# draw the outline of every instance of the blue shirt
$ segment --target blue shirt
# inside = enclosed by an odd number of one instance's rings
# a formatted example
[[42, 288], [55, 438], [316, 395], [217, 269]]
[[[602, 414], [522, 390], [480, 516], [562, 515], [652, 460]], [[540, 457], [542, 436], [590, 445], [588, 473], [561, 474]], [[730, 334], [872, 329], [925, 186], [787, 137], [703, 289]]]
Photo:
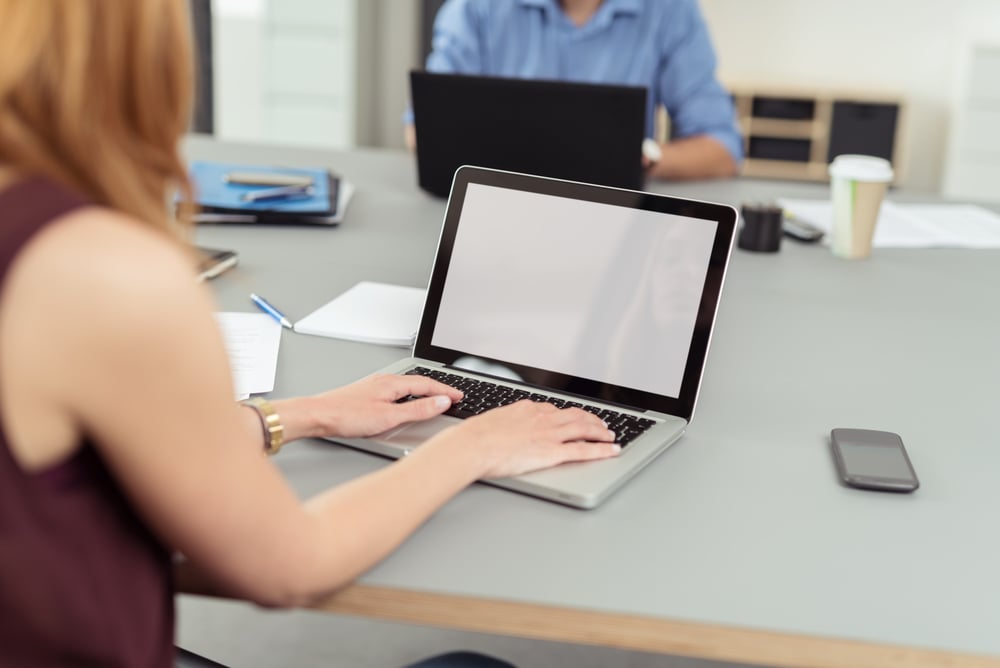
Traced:
[[433, 49], [427, 61], [428, 71], [644, 86], [648, 89], [647, 136], [654, 136], [654, 108], [663, 103], [671, 120], [671, 132], [674, 137], [709, 135], [723, 144], [738, 163], [742, 157], [742, 140], [737, 126], [731, 97], [715, 77], [716, 58], [697, 0], [604, 0], [593, 17], [580, 28], [568, 19], [557, 0], [449, 0], [440, 9], [434, 24]]

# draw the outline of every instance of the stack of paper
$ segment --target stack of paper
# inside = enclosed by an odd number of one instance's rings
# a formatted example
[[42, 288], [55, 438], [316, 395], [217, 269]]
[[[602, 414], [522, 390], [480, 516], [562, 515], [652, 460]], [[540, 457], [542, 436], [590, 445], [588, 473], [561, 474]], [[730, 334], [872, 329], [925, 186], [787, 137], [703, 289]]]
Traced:
[[370, 282], [361, 282], [294, 324], [295, 332], [384, 345], [412, 346], [418, 328], [425, 298], [425, 289]]
[[233, 378], [235, 399], [244, 399], [254, 393], [271, 392], [274, 388], [276, 368], [282, 328], [271, 316], [259, 313], [235, 313], [216, 313], [216, 318], [223, 335], [224, 343], [228, 354]]
[[[915, 248], [930, 247], [1000, 248], [1000, 215], [978, 206], [961, 204], [905, 204], [884, 201], [881, 208], [873, 240], [873, 247]], [[829, 200], [809, 200], [779, 199], [778, 203], [786, 213], [829, 232], [832, 227], [832, 207]]]

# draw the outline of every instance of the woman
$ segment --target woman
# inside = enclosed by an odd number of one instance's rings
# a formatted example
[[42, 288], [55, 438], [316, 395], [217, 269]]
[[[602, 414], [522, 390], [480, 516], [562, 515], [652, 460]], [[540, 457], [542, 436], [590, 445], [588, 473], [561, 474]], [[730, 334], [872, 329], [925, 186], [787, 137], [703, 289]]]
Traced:
[[[450, 497], [478, 478], [512, 475], [569, 461], [610, 457], [619, 451], [605, 425], [589, 413], [524, 402], [500, 409], [446, 431], [397, 463], [301, 503], [263, 453], [300, 437], [368, 435], [443, 412], [462, 393], [423, 377], [372, 377], [323, 394], [248, 407], [232, 402], [231, 379], [209, 292], [195, 284], [185, 226], [169, 216], [165, 203], [176, 190], [189, 190], [176, 144], [187, 126], [191, 97], [189, 26], [184, 1], [0, 0], [0, 620], [0, 663], [7, 665], [64, 665], [169, 666], [173, 658], [173, 552], [222, 590], [267, 606], [301, 606], [348, 583], [389, 553]], [[398, 405], [395, 400], [410, 394], [423, 398]]]

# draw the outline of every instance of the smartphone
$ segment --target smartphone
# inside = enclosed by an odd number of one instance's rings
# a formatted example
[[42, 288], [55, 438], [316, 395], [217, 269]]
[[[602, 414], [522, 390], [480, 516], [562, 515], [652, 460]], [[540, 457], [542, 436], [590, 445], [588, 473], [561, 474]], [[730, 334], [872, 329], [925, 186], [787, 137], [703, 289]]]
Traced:
[[235, 251], [200, 247], [195, 249], [199, 258], [197, 267], [198, 273], [198, 281], [202, 281], [216, 277], [228, 269], [236, 265], [239, 257]]
[[812, 224], [797, 218], [793, 217], [786, 213], [782, 222], [782, 230], [784, 235], [804, 243], [814, 243], [819, 241], [823, 238], [824, 234], [822, 229]]
[[900, 436], [892, 432], [864, 429], [835, 428], [831, 432], [831, 445], [837, 470], [843, 482], [849, 486], [866, 489], [899, 492], [911, 492], [919, 488], [919, 482]]

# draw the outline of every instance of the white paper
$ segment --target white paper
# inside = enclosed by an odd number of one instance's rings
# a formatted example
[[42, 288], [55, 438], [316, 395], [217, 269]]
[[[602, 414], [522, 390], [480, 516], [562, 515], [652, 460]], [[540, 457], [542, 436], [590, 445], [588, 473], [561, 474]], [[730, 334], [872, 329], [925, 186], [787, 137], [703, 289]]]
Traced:
[[[1000, 215], [978, 206], [962, 204], [902, 204], [884, 200], [881, 208], [873, 239], [873, 247], [919, 248], [934, 247], [987, 248], [1000, 248]], [[778, 203], [788, 213], [829, 233], [832, 227], [832, 207], [829, 200], [813, 200], [779, 199]]]
[[224, 344], [228, 353], [234, 386], [235, 399], [246, 399], [250, 394], [269, 392], [274, 389], [276, 369], [282, 329], [281, 325], [268, 315], [260, 313], [222, 312], [215, 314], [224, 339]]
[[295, 332], [385, 345], [406, 346], [412, 345], [418, 328], [425, 298], [425, 289], [371, 282], [359, 283], [299, 321], [294, 326]]

